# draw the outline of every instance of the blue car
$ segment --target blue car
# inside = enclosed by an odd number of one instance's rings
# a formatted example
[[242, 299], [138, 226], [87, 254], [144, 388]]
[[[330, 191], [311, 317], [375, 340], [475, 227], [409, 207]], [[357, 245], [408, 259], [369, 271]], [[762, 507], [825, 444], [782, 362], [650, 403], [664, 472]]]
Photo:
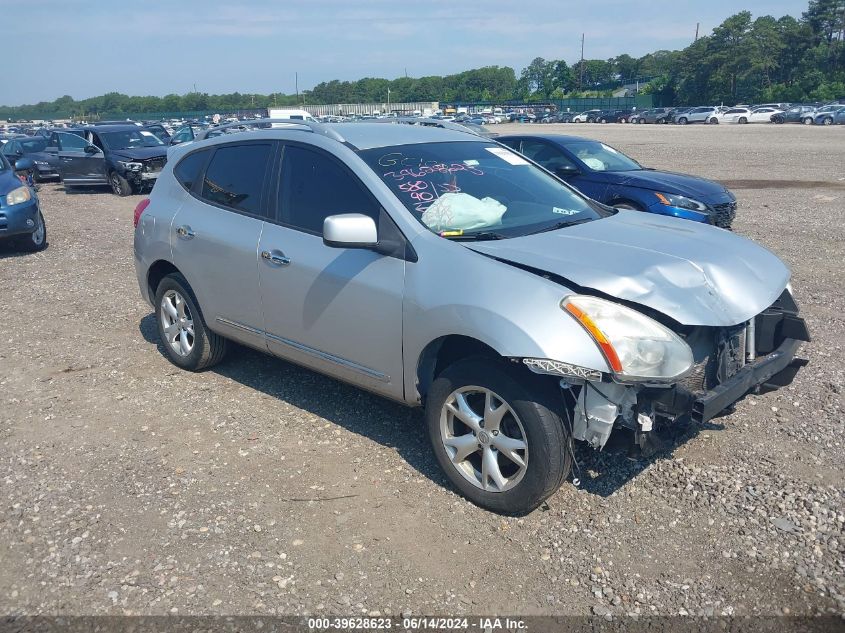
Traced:
[[0, 242], [12, 241], [19, 250], [34, 252], [43, 250], [47, 247], [46, 227], [36, 193], [30, 182], [21, 179], [17, 172], [31, 172], [36, 168], [31, 159], [25, 158], [18, 160], [14, 168], [5, 157], [0, 153]]
[[496, 140], [518, 151], [593, 199], [610, 206], [666, 215], [710, 224], [729, 229], [736, 214], [737, 205], [735, 196], [723, 186], [715, 182], [693, 176], [644, 168], [634, 160], [621, 152], [599, 141], [580, 137], [550, 134], [499, 136]]

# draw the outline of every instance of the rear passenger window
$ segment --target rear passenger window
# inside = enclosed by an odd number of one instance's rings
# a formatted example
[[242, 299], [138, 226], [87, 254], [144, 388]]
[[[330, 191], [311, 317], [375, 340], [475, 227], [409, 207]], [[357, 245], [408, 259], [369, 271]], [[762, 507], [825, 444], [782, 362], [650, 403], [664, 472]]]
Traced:
[[194, 152], [186, 156], [178, 163], [174, 169], [174, 175], [177, 180], [186, 189], [190, 191], [199, 176], [202, 169], [205, 164], [210, 153], [210, 149], [197, 152]]
[[270, 160], [272, 147], [270, 144], [250, 144], [246, 145], [222, 146], [217, 148], [206, 170], [201, 193], [201, 197], [211, 202], [256, 215], [262, 215], [261, 200], [265, 173]]
[[280, 191], [282, 222], [294, 228], [322, 236], [324, 218], [332, 215], [346, 213], [359, 213], [370, 216], [378, 223], [380, 207], [355, 179], [341, 165], [323, 154], [296, 146], [287, 146], [284, 152], [282, 181]]

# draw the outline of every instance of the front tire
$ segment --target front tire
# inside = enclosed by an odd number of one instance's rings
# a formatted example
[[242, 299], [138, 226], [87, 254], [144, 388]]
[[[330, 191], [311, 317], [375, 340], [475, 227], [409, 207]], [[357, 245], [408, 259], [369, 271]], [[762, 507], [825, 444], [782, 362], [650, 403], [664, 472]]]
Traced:
[[746, 117], [740, 117], [738, 121], [739, 124], [747, 124], [748, 122], [748, 121]]
[[112, 188], [114, 194], [120, 197], [125, 197], [132, 194], [132, 185], [118, 173], [113, 171], [109, 177], [109, 182]]
[[683, 118], [678, 119], [678, 124], [681, 125], [686, 125], [688, 121], [687, 118]]
[[825, 125], [828, 126], [833, 124], [833, 119], [829, 117], [825, 118], [824, 118], [822, 122], [824, 126]]
[[159, 283], [155, 296], [155, 312], [159, 336], [169, 360], [181, 368], [190, 371], [202, 371], [220, 362], [226, 354], [228, 340], [208, 329], [190, 286], [181, 274], [174, 273], [167, 276]]
[[38, 252], [47, 249], [47, 235], [46, 224], [42, 214], [39, 209], [37, 216], [36, 223], [36, 229], [30, 234], [18, 239], [16, 245], [19, 250], [30, 252]]
[[541, 378], [521, 374], [501, 361], [482, 359], [467, 359], [456, 363], [442, 372], [431, 386], [426, 401], [426, 421], [435, 456], [454, 487], [465, 497], [480, 507], [502, 514], [523, 515], [533, 510], [558, 489], [569, 473], [571, 466], [570, 436], [557, 412], [565, 403], [553, 384], [543, 385]]

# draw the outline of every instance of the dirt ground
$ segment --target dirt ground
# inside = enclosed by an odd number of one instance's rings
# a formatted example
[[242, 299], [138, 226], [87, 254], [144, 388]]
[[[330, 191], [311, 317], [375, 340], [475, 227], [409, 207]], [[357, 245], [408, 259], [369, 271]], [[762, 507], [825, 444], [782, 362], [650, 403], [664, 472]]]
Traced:
[[495, 126], [495, 131], [561, 132], [601, 139], [651, 167], [692, 173], [727, 183], [740, 198], [735, 230], [767, 246], [793, 267], [795, 292], [815, 341], [802, 349], [810, 364], [787, 390], [744, 399], [735, 413], [683, 433], [668, 451], [642, 463], [580, 449], [581, 487], [566, 483], [545, 506], [524, 518], [504, 518], [476, 508], [451, 491], [430, 453], [419, 410], [408, 409], [266, 355], [239, 348], [221, 365], [200, 375], [179, 371], [159, 350], [151, 309], [139, 297], [132, 256], [132, 211], [141, 196], [119, 199], [106, 190], [67, 194], [58, 183], [40, 187], [50, 246], [41, 254], [20, 254], [0, 245], [0, 614], [507, 614], [808, 614], [845, 612], [845, 511], [843, 429], [843, 336], [845, 325], [845, 129], [797, 126], [650, 126], [613, 125]]

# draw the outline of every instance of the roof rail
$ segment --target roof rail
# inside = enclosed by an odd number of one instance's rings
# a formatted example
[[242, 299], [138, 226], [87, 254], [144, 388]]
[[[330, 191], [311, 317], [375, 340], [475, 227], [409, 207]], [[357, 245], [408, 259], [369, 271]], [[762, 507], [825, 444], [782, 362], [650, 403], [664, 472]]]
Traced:
[[[435, 127], [472, 134], [478, 136], [484, 137], [485, 134], [462, 124], [438, 119], [428, 118], [406, 117], [387, 117], [367, 122], [374, 123], [387, 123], [417, 125]], [[485, 133], [493, 134], [486, 130]]]
[[201, 131], [194, 140], [199, 141], [208, 138], [211, 133], [238, 127], [245, 127], [266, 126], [275, 128], [279, 125], [283, 125], [304, 131], [308, 131], [322, 135], [342, 143], [346, 142], [343, 136], [333, 129], [325, 125], [320, 123], [302, 120], [270, 118], [233, 122], [211, 127]]

